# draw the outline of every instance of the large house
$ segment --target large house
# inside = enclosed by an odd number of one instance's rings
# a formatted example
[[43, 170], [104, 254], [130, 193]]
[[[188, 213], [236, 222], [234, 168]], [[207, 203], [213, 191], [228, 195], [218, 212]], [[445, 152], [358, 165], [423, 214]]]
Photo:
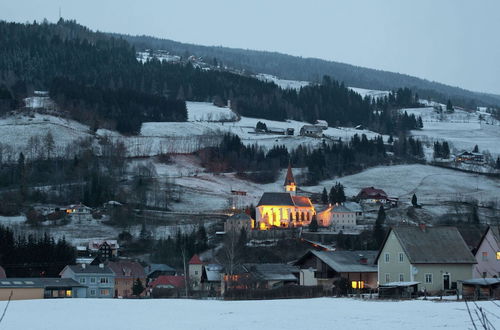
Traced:
[[265, 192], [258, 203], [256, 209], [256, 228], [263, 230], [275, 227], [280, 227], [284, 228], [305, 226], [310, 224], [312, 218], [316, 213], [315, 209], [308, 197], [295, 195], [297, 187], [292, 173], [291, 166], [289, 166], [287, 172], [284, 184], [284, 188], [285, 192]]
[[321, 126], [309, 125], [305, 125], [301, 127], [300, 131], [300, 135], [302, 136], [317, 137], [321, 137], [323, 133], [323, 129]]
[[[115, 275], [115, 284], [114, 297], [132, 297], [132, 288], [136, 280], [140, 280], [144, 288], [146, 285], [146, 276], [143, 266], [137, 262], [129, 261], [119, 261], [117, 262], [108, 262], [107, 265], [113, 272]], [[145, 295], [144, 291], [141, 295]]]
[[94, 240], [89, 243], [88, 250], [93, 254], [99, 256], [103, 260], [108, 260], [114, 258], [118, 256], [119, 245], [117, 240]]
[[69, 278], [8, 278], [0, 281], [0, 301], [9, 299], [14, 300], [38, 299], [51, 298], [86, 298], [86, 287], [74, 280]]
[[[304, 270], [310, 269], [314, 271], [314, 281], [308, 285], [319, 285], [329, 289], [333, 287], [334, 282], [342, 278], [348, 281], [350, 287], [355, 288], [377, 288], [377, 266], [373, 263], [378, 251], [322, 251], [310, 250], [296, 262], [297, 266]], [[301, 285], [307, 285], [307, 283], [303, 283], [301, 278]]]
[[477, 263], [474, 267], [473, 276], [475, 278], [480, 278], [478, 277], [487, 278], [500, 277], [500, 226], [489, 226], [488, 228], [482, 237], [475, 252], [475, 256]]
[[351, 209], [345, 205], [339, 204], [332, 207], [331, 216], [330, 226], [335, 230], [341, 230], [352, 229], [356, 228], [357, 222], [357, 211]]
[[228, 233], [232, 232], [240, 234], [239, 233], [243, 230], [247, 231], [248, 232], [252, 229], [254, 225], [254, 221], [248, 214], [244, 213], [238, 213], [240, 214], [235, 214], [228, 218], [224, 224], [224, 232]]
[[390, 230], [375, 260], [378, 267], [378, 278], [380, 286], [389, 283], [413, 282], [418, 285], [418, 290], [424, 290], [431, 293], [453, 289], [459, 289], [459, 283], [472, 277], [473, 266], [476, 261], [456, 227], [428, 227], [421, 225], [413, 227], [395, 227]]
[[371, 203], [378, 203], [385, 204], [388, 200], [388, 195], [382, 189], [378, 189], [373, 187], [366, 187], [361, 189], [356, 198], [360, 201]]
[[82, 264], [80, 265], [68, 265], [60, 273], [61, 278], [70, 278], [87, 287], [86, 297], [93, 298], [111, 298], [114, 296], [115, 282], [115, 274], [111, 269], [103, 264], [93, 265]]

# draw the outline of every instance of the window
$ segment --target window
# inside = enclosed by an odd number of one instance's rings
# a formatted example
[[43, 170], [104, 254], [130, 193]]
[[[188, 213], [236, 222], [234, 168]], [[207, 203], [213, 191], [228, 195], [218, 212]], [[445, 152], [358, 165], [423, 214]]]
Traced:
[[404, 253], [400, 252], [399, 255], [399, 262], [403, 262], [404, 260]]
[[390, 254], [389, 253], [385, 253], [385, 262], [388, 263], [390, 262]]
[[482, 275], [483, 278], [486, 278], [487, 276], [487, 272], [483, 272]]
[[96, 294], [96, 290], [95, 289], [91, 289], [90, 291], [90, 295], [93, 296], [97, 295]]
[[101, 296], [105, 296], [109, 295], [109, 290], [107, 289], [100, 289], [100, 294]]
[[402, 282], [404, 281], [404, 274], [399, 274], [399, 281]]
[[106, 277], [101, 277], [100, 279], [100, 283], [105, 284], [109, 283], [108, 278]]
[[428, 284], [432, 283], [432, 274], [428, 273], [429, 274], [425, 274], [425, 283], [430, 283]]
[[496, 259], [499, 260], [500, 260], [500, 252], [496, 252]]
[[482, 259], [483, 261], [487, 261], [488, 259], [488, 252], [482, 252]]
[[86, 282], [86, 278], [83, 278], [83, 277], [79, 279], [79, 281], [81, 284], [85, 284]]
[[96, 278], [95, 277], [91, 277], [90, 279], [90, 283], [96, 283]]
[[387, 273], [385, 275], [385, 281], [386, 283], [390, 282], [390, 275], [391, 274]]
[[72, 295], [72, 290], [66, 290], [65, 294], [66, 296], [67, 297], [71, 297]]
[[198, 271], [194, 271], [194, 274], [197, 275], [198, 275]]

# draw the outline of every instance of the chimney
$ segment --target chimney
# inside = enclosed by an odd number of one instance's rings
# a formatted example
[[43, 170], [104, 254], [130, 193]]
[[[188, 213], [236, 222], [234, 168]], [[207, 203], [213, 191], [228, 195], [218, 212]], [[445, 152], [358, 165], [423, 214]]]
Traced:
[[99, 268], [104, 268], [104, 264], [102, 263], [100, 263], [99, 266]]
[[420, 222], [419, 227], [422, 232], [425, 232], [426, 230], [426, 225], [425, 223], [421, 223]]
[[86, 264], [82, 263], [84, 264], [81, 264], [81, 268], [84, 269], [86, 268]]

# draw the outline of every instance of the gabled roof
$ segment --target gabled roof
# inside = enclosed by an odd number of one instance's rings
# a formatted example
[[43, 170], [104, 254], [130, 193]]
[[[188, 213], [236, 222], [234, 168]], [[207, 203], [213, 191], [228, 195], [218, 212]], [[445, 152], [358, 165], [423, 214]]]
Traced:
[[335, 205], [332, 210], [332, 213], [355, 213], [355, 211], [351, 209], [344, 205]]
[[203, 270], [202, 281], [207, 280], [205, 281], [212, 282], [220, 282], [221, 280], [221, 275], [223, 268], [221, 265], [217, 264], [209, 264], [205, 266]]
[[160, 275], [158, 278], [151, 282], [148, 286], [154, 288], [155, 288], [160, 285], [161, 286], [177, 288], [184, 288], [185, 286], [185, 278], [184, 276], [180, 276]]
[[242, 265], [243, 270], [253, 276], [258, 280], [267, 281], [298, 281], [298, 277], [293, 274], [299, 274], [300, 270], [298, 267], [286, 264], [272, 263], [256, 264], [258, 263], [248, 263]]
[[292, 196], [292, 200], [295, 206], [300, 207], [312, 207], [312, 204], [309, 198], [308, 197], [300, 196]]
[[292, 184], [292, 183], [295, 184], [295, 182], [292, 171], [291, 164], [288, 165], [287, 173], [285, 179], [284, 186], [286, 186]]
[[[312, 255], [316, 257], [326, 264], [335, 271], [339, 273], [360, 272], [377, 272], [377, 267], [374, 263], [375, 258], [377, 255], [377, 251], [361, 250], [363, 251], [322, 251], [310, 250], [296, 262], [299, 264], [305, 259]], [[361, 260], [366, 258], [366, 263], [362, 263]]]
[[262, 196], [257, 206], [266, 205], [292, 206], [294, 206], [294, 203], [290, 194], [291, 193], [283, 192], [265, 192]]
[[358, 198], [387, 198], [387, 194], [382, 189], [378, 189], [373, 187], [364, 187], [366, 188], [362, 188], [358, 195]]
[[0, 288], [58, 288], [81, 287], [86, 287], [70, 278], [7, 278], [0, 281]]
[[6, 278], [6, 273], [2, 266], [0, 266], [0, 279], [5, 278]]
[[476, 260], [468, 248], [463, 238], [455, 227], [426, 227], [423, 231], [420, 227], [407, 226], [403, 227], [393, 227], [389, 232], [377, 256], [376, 263], [384, 246], [391, 232], [394, 233], [409, 260], [413, 264], [475, 264]]
[[[114, 273], [109, 267], [105, 265], [102, 268], [98, 265], [91, 265], [84, 264], [80, 265], [69, 265], [64, 268], [68, 268], [72, 270], [75, 274], [103, 274], [114, 275]], [[65, 270], [63, 268], [63, 270], [61, 273]]]
[[93, 241], [89, 242], [89, 249], [92, 250], [99, 250], [102, 245], [106, 243], [107, 244], [113, 249], [118, 249], [119, 247], [118, 241], [116, 240], [91, 240]]
[[173, 272], [177, 271], [173, 268], [165, 264], [150, 264], [150, 265], [145, 267], [144, 270], [145, 272], [148, 276], [157, 271], [164, 272]]
[[488, 233], [489, 232], [491, 232], [492, 236], [493, 236], [497, 243], [497, 247], [500, 247], [500, 226], [488, 226], [488, 227], [482, 236], [476, 248], [476, 255], [479, 250], [480, 247]]
[[202, 265], [203, 263], [197, 254], [196, 254], [189, 260], [188, 264], [193, 265]]
[[132, 279], [141, 278], [145, 278], [146, 276], [144, 269], [138, 262], [128, 261], [119, 261], [117, 262], [108, 262], [107, 265], [114, 273], [117, 278], [134, 278]]

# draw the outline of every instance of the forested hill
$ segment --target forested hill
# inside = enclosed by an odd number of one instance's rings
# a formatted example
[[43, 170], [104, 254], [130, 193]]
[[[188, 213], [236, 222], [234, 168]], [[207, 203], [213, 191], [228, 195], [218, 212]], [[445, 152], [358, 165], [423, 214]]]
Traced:
[[211, 46], [203, 46], [178, 42], [170, 40], [146, 36], [134, 36], [113, 34], [127, 40], [138, 49], [164, 49], [178, 55], [191, 54], [202, 57], [207, 60], [215, 58], [219, 61], [230, 67], [247, 70], [251, 72], [272, 74], [284, 79], [301, 80], [316, 82], [320, 81], [323, 75], [328, 75], [350, 86], [369, 89], [392, 90], [402, 87], [409, 87], [424, 98], [431, 98], [442, 103], [446, 103], [447, 99], [451, 98], [454, 104], [474, 109], [476, 105], [493, 106], [500, 106], [500, 95], [494, 95], [469, 91], [464, 89], [422, 79], [404, 74], [366, 68], [332, 61], [328, 61], [314, 58], [303, 58], [274, 52], [260, 51]]
[[[95, 129], [102, 127], [116, 129], [122, 133], [137, 134], [143, 121], [185, 121], [187, 117], [185, 101], [215, 101], [224, 104], [231, 99], [232, 108], [241, 115], [276, 120], [293, 119], [311, 121], [323, 118], [332, 124], [343, 125], [364, 125], [382, 133], [394, 134], [405, 130], [419, 128], [416, 117], [401, 115], [393, 109], [414, 105], [415, 97], [409, 89], [402, 89], [376, 102], [370, 99], [364, 99], [341, 83], [325, 76], [320, 84], [305, 87], [298, 91], [281, 89], [274, 84], [261, 81], [254, 78], [219, 70], [203, 70], [185, 62], [174, 64], [152, 60], [142, 63], [136, 60], [136, 51], [127, 41], [91, 31], [73, 21], [60, 20], [57, 24], [24, 24], [0, 22], [0, 98], [19, 100], [28, 95], [32, 90], [48, 89], [51, 96], [59, 106], [77, 120], [90, 124]], [[3, 112], [13, 106], [11, 102], [0, 102]]]

